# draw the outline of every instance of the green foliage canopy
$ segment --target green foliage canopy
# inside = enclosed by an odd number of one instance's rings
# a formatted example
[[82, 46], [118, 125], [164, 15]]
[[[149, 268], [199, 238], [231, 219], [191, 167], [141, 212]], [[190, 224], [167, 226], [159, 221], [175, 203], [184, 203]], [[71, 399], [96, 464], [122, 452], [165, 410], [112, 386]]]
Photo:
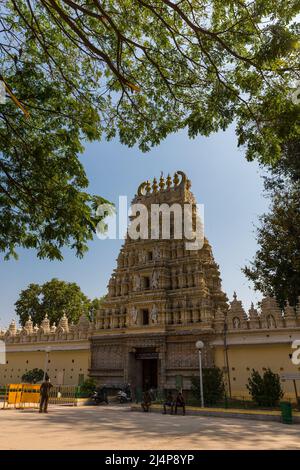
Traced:
[[83, 150], [83, 141], [115, 137], [128, 146], [138, 145], [144, 151], [157, 144], [169, 134], [187, 126], [190, 136], [208, 135], [235, 122], [239, 145], [247, 146], [247, 159], [257, 158], [264, 163], [276, 161], [280, 156], [283, 142], [299, 136], [300, 106], [295, 91], [299, 77], [299, 26], [296, 21], [299, 5], [299, 0], [256, 0], [252, 2], [231, 0], [173, 1], [88, 0], [8, 0], [0, 11], [0, 66], [5, 83], [30, 114], [28, 120], [10, 98], [0, 108], [0, 250], [8, 255], [16, 255], [16, 247], [36, 248], [39, 258], [62, 259], [62, 246], [69, 245], [80, 257], [86, 250], [88, 241], [93, 237], [98, 219], [94, 209], [102, 199], [87, 192], [88, 181], [78, 156]]
[[44, 371], [41, 369], [36, 368], [29, 371], [28, 371], [22, 375], [22, 382], [31, 383], [36, 383], [42, 381], [44, 375]]
[[288, 302], [296, 308], [300, 294], [300, 171], [300, 140], [295, 140], [285, 145], [282, 157], [265, 180], [266, 193], [271, 197], [270, 211], [260, 217], [260, 225], [257, 230], [257, 239], [259, 247], [252, 262], [242, 270], [253, 283], [255, 288], [267, 295], [275, 296], [282, 309]]
[[75, 283], [69, 283], [55, 278], [41, 285], [35, 284], [31, 284], [21, 292], [19, 298], [15, 304], [17, 314], [20, 320], [21, 325], [24, 326], [30, 315], [34, 324], [40, 324], [47, 313], [50, 323], [56, 322], [56, 325], [65, 312], [69, 320], [76, 323], [82, 314], [88, 315], [89, 311], [90, 303], [89, 299], [83, 294], [79, 286]]

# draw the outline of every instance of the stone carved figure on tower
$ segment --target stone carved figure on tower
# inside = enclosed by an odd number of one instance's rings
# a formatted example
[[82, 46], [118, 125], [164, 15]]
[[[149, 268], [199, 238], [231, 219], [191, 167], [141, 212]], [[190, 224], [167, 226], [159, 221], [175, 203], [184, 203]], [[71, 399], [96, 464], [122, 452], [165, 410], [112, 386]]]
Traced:
[[157, 271], [153, 271], [152, 276], [152, 287], [153, 289], [157, 289], [159, 286], [159, 272]]
[[139, 264], [144, 264], [147, 260], [147, 255], [145, 251], [146, 250], [140, 250], [138, 254]]
[[267, 315], [266, 320], [267, 320], [267, 324], [268, 328], [272, 329], [275, 328], [276, 328], [276, 323], [273, 315], [272, 314], [268, 314], [270, 315]]
[[160, 250], [158, 246], [155, 246], [153, 250], [153, 258], [154, 260], [158, 260], [160, 257]]
[[28, 319], [25, 324], [25, 329], [28, 334], [32, 334], [33, 330], [33, 324], [31, 316], [29, 315]]
[[137, 316], [138, 312], [136, 307], [134, 306], [132, 306], [131, 309], [131, 320], [132, 324], [136, 324], [137, 322]]
[[155, 304], [152, 306], [151, 313], [151, 322], [153, 323], [157, 323], [158, 317], [158, 310], [156, 305]]
[[11, 336], [12, 336], [16, 335], [17, 331], [17, 329], [16, 324], [14, 319], [13, 319], [10, 325], [9, 324], [9, 328], [8, 331]]
[[140, 290], [141, 284], [140, 276], [137, 273], [134, 278], [135, 280], [134, 284], [135, 288], [136, 291]]

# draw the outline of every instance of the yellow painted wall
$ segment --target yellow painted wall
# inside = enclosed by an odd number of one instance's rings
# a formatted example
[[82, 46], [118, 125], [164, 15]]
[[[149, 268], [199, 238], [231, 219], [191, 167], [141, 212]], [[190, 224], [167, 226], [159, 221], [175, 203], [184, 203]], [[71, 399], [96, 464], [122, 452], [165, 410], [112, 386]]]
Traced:
[[[52, 383], [57, 385], [59, 378], [59, 374], [63, 375], [63, 385], [77, 385], [79, 380], [79, 375], [84, 373], [84, 380], [87, 378], [89, 365], [89, 349], [84, 350], [56, 351], [51, 351], [48, 358], [47, 371]], [[22, 375], [26, 372], [35, 368], [44, 369], [45, 361], [45, 352], [40, 351], [18, 352], [11, 352], [7, 351], [6, 356], [7, 364], [0, 364], [0, 385], [20, 382]]]
[[[231, 383], [232, 395], [238, 397], [249, 397], [246, 387], [246, 383], [253, 367], [261, 373], [269, 367], [273, 372], [280, 374], [289, 373], [300, 373], [300, 366], [293, 365], [289, 356], [291, 353], [291, 348], [290, 344], [258, 344], [256, 345], [234, 345], [228, 347], [228, 353]], [[80, 375], [83, 374], [85, 380], [88, 378], [88, 374], [90, 355], [89, 349], [83, 349], [81, 350], [70, 350], [58, 351], [52, 350], [49, 354], [49, 362], [47, 366], [47, 371], [53, 384], [57, 384], [59, 379], [59, 374], [63, 374], [63, 385], [78, 385]], [[20, 382], [23, 374], [27, 371], [37, 368], [44, 369], [45, 359], [45, 352], [41, 351], [33, 351], [11, 352], [8, 350], [6, 354], [7, 364], [0, 365], [0, 385]], [[224, 348], [220, 346], [215, 346], [215, 365], [221, 368], [225, 366], [224, 359]], [[295, 399], [294, 385], [292, 381], [286, 381], [282, 383], [286, 398]], [[297, 382], [298, 394], [300, 397], [300, 380]]]
[[[292, 352], [290, 344], [277, 344], [273, 345], [253, 345], [229, 346], [228, 351], [228, 359], [231, 382], [231, 387], [233, 396], [249, 396], [246, 388], [246, 384], [253, 368], [263, 373], [265, 369], [270, 368], [275, 373], [281, 374], [288, 373], [300, 373], [300, 367], [292, 364], [289, 354]], [[295, 394], [293, 382], [289, 381], [282, 381], [282, 387], [285, 394], [285, 398], [290, 398], [295, 400]], [[216, 347], [215, 352], [215, 365], [221, 368], [225, 366], [224, 359], [224, 347]], [[298, 390], [298, 395], [300, 398], [300, 379], [296, 382]]]

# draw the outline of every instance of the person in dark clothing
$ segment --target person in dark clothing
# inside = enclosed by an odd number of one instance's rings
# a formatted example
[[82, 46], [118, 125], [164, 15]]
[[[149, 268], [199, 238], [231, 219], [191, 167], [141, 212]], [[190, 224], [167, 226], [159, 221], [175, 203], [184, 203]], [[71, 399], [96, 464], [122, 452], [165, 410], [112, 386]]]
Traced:
[[50, 390], [52, 387], [53, 386], [50, 381], [50, 378], [47, 376], [41, 385], [40, 390], [40, 405], [39, 412], [42, 413], [42, 412], [47, 413], [47, 412], [49, 397]]
[[174, 401], [173, 396], [171, 392], [170, 391], [167, 395], [165, 403], [164, 402], [163, 407], [164, 409], [163, 414], [166, 414], [167, 412], [167, 407], [170, 407], [171, 409], [171, 414], [173, 414], [174, 405]]
[[104, 403], [108, 404], [108, 392], [106, 386], [102, 386], [104, 387], [99, 387], [97, 390], [97, 391], [103, 402], [106, 402]]
[[177, 409], [178, 407], [182, 407], [183, 411], [183, 415], [185, 415], [185, 403], [184, 398], [181, 392], [179, 392], [176, 398], [175, 405], [175, 414], [177, 414]]
[[103, 392], [104, 401], [107, 405], [109, 403], [108, 400], [108, 392], [106, 387], [104, 385], [103, 389], [102, 393]]
[[151, 396], [149, 392], [150, 391], [145, 391], [143, 395], [143, 402], [141, 404], [142, 408], [144, 412], [149, 412], [151, 405]]

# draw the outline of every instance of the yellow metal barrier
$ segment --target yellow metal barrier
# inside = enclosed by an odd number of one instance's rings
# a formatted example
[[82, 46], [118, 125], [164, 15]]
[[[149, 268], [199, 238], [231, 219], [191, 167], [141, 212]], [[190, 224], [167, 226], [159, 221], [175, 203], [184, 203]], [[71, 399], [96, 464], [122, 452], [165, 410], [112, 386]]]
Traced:
[[[6, 401], [6, 405], [8, 406], [12, 405], [16, 408], [23, 408], [27, 405], [28, 406], [38, 406], [40, 399], [40, 385], [26, 384], [8, 384], [8, 391]], [[5, 402], [3, 407], [5, 407]]]
[[23, 388], [20, 401], [20, 408], [22, 403], [22, 405], [33, 405], [37, 406], [39, 404], [40, 398], [40, 385], [27, 384], [23, 384]]
[[[14, 407], [14, 408], [23, 409], [26, 407], [38, 407], [40, 400], [40, 384], [9, 384], [6, 388], [5, 393], [1, 392], [1, 398], [3, 401], [3, 408]], [[49, 404], [67, 405], [71, 405], [75, 406], [77, 403], [77, 386], [54, 386], [50, 389], [49, 400]]]
[[77, 386], [72, 386], [65, 385], [61, 386], [53, 386], [50, 390], [49, 399], [49, 403], [52, 404], [67, 405], [71, 405], [75, 406], [77, 402]]
[[20, 403], [22, 394], [23, 386], [23, 384], [10, 384], [9, 387], [8, 393], [8, 397], [7, 404], [10, 405], [14, 405], [15, 407]]

